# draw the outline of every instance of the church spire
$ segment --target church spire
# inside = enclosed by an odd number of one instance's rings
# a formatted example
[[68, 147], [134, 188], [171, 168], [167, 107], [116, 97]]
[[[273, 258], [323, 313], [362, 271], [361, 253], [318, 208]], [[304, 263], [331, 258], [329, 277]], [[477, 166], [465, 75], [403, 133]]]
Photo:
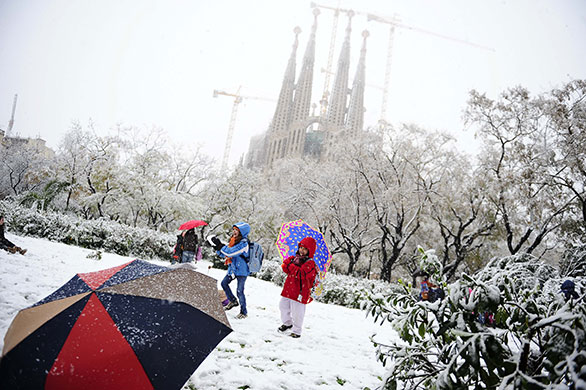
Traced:
[[364, 115], [364, 103], [365, 81], [365, 68], [366, 46], [366, 41], [369, 35], [369, 31], [365, 30], [362, 32], [363, 40], [360, 57], [352, 87], [346, 123], [346, 129], [352, 132], [357, 132], [363, 129]]
[[266, 152], [264, 158], [269, 165], [276, 159], [283, 157], [285, 151], [287, 146], [287, 132], [291, 119], [291, 113], [290, 109], [293, 101], [293, 96], [295, 85], [296, 61], [296, 54], [299, 42], [298, 36], [301, 32], [300, 26], [294, 28], [295, 37], [291, 53], [283, 80], [282, 85], [274, 115], [268, 131], [264, 149]]
[[348, 14], [348, 24], [346, 30], [346, 36], [339, 57], [337, 71], [333, 87], [332, 96], [328, 109], [327, 118], [328, 125], [333, 127], [334, 130], [339, 130], [343, 127], [345, 118], [348, 89], [350, 54], [350, 45], [351, 21], [354, 14], [351, 10]]
[[315, 59], [315, 42], [317, 26], [317, 17], [320, 13], [319, 9], [314, 8], [313, 12], [314, 16], [314, 22], [304, 56], [302, 66], [295, 89], [295, 93], [293, 109], [293, 115], [292, 120], [304, 120], [308, 117], [310, 109], [312, 90], [313, 70]]
[[286, 130], [290, 121], [290, 109], [293, 98], [295, 84], [296, 62], [296, 54], [299, 42], [298, 40], [298, 36], [301, 32], [300, 26], [294, 27], [295, 38], [292, 46], [292, 50], [285, 73], [283, 80], [282, 85], [277, 104], [269, 132], [280, 132]]
[[292, 107], [288, 146], [288, 154], [293, 155], [299, 155], [303, 152], [305, 141], [305, 128], [307, 119], [310, 113], [312, 93], [313, 76], [313, 72], [315, 60], [315, 54], [317, 22], [317, 18], [320, 13], [319, 9], [314, 8], [313, 13], [314, 17], [314, 21], [304, 56], [298, 80], [295, 89], [294, 99]]

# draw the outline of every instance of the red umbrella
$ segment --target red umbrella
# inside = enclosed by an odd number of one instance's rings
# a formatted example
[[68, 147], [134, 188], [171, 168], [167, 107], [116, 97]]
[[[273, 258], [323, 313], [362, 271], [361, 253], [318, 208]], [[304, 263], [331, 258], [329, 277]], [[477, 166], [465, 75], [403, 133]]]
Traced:
[[208, 225], [207, 223], [201, 220], [191, 220], [182, 224], [179, 228], [179, 230], [188, 230], [197, 227]]

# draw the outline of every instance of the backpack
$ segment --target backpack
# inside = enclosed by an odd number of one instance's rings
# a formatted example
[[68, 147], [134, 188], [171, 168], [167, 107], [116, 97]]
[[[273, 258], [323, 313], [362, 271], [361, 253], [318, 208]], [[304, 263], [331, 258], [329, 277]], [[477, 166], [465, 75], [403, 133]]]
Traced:
[[249, 269], [250, 273], [255, 273], [259, 272], [262, 266], [262, 262], [264, 257], [264, 253], [262, 248], [260, 244], [255, 242], [249, 242], [249, 249], [248, 253], [249, 257], [248, 261]]

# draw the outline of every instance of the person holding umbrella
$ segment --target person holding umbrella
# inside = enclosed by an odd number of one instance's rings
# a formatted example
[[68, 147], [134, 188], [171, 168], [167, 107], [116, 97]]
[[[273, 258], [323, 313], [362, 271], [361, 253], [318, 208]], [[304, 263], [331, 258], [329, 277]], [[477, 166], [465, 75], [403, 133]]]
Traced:
[[196, 251], [198, 247], [198, 242], [197, 235], [195, 231], [196, 227], [204, 226], [208, 224], [201, 220], [191, 220], [182, 224], [178, 229], [183, 231], [180, 236], [177, 236], [177, 242], [174, 251], [174, 258], [171, 260], [173, 265], [177, 259], [181, 263], [189, 263], [194, 260]]
[[194, 228], [190, 228], [192, 229], [187, 230], [182, 233], [183, 239], [182, 252], [181, 259], [180, 263], [189, 263], [193, 262], [198, 242], [197, 235]]
[[296, 254], [284, 260], [282, 268], [287, 275], [282, 292], [279, 306], [281, 314], [282, 324], [277, 331], [284, 332], [291, 328], [291, 337], [296, 338], [300, 338], [307, 304], [312, 301], [311, 294], [311, 290], [314, 284], [317, 274], [316, 264], [313, 259], [317, 246], [315, 238], [310, 237], [305, 237], [299, 242]]
[[[245, 282], [249, 274], [249, 267], [247, 262], [249, 246], [247, 237], [250, 232], [250, 225], [244, 222], [238, 222], [232, 226], [232, 234], [228, 245], [223, 245], [219, 239], [214, 236], [209, 239], [213, 245], [216, 252], [220, 257], [225, 258], [225, 264], [228, 265], [228, 271], [221, 283], [223, 289], [230, 302], [225, 306], [225, 310], [229, 310], [240, 305], [240, 314], [235, 318], [242, 319], [247, 317], [246, 299], [244, 293]], [[234, 278], [237, 280], [237, 299], [232, 292], [229, 285]]]

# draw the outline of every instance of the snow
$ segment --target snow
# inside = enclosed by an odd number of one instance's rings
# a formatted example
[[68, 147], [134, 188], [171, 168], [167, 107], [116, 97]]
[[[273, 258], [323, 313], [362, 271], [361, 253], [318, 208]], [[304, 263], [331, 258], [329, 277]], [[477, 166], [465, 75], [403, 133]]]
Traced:
[[[247, 298], [248, 318], [241, 320], [235, 318], [238, 313], [238, 308], [226, 312], [234, 331], [222, 341], [193, 374], [187, 384], [198, 390], [247, 388], [256, 389], [338, 389], [342, 386], [346, 389], [377, 388], [382, 384], [380, 378], [385, 376], [385, 368], [376, 359], [375, 348], [369, 338], [375, 333], [378, 341], [386, 342], [399, 336], [386, 324], [381, 326], [360, 310], [313, 302], [308, 305], [301, 339], [294, 339], [275, 330], [281, 324], [278, 305], [281, 287], [252, 277], [247, 280], [245, 293]], [[109, 253], [102, 253], [102, 260], [87, 258], [96, 251], [35, 238], [17, 236], [8, 233], [7, 238], [29, 251], [24, 256], [0, 251], [0, 333], [4, 335], [17, 312], [44, 298], [65, 283], [77, 273], [91, 272], [120, 265], [133, 259]], [[202, 260], [197, 265], [197, 270], [213, 277], [220, 282], [226, 271], [211, 268], [209, 262]], [[143, 259], [158, 265], [169, 266], [168, 262]], [[0, 348], [5, 344], [1, 338]]]

